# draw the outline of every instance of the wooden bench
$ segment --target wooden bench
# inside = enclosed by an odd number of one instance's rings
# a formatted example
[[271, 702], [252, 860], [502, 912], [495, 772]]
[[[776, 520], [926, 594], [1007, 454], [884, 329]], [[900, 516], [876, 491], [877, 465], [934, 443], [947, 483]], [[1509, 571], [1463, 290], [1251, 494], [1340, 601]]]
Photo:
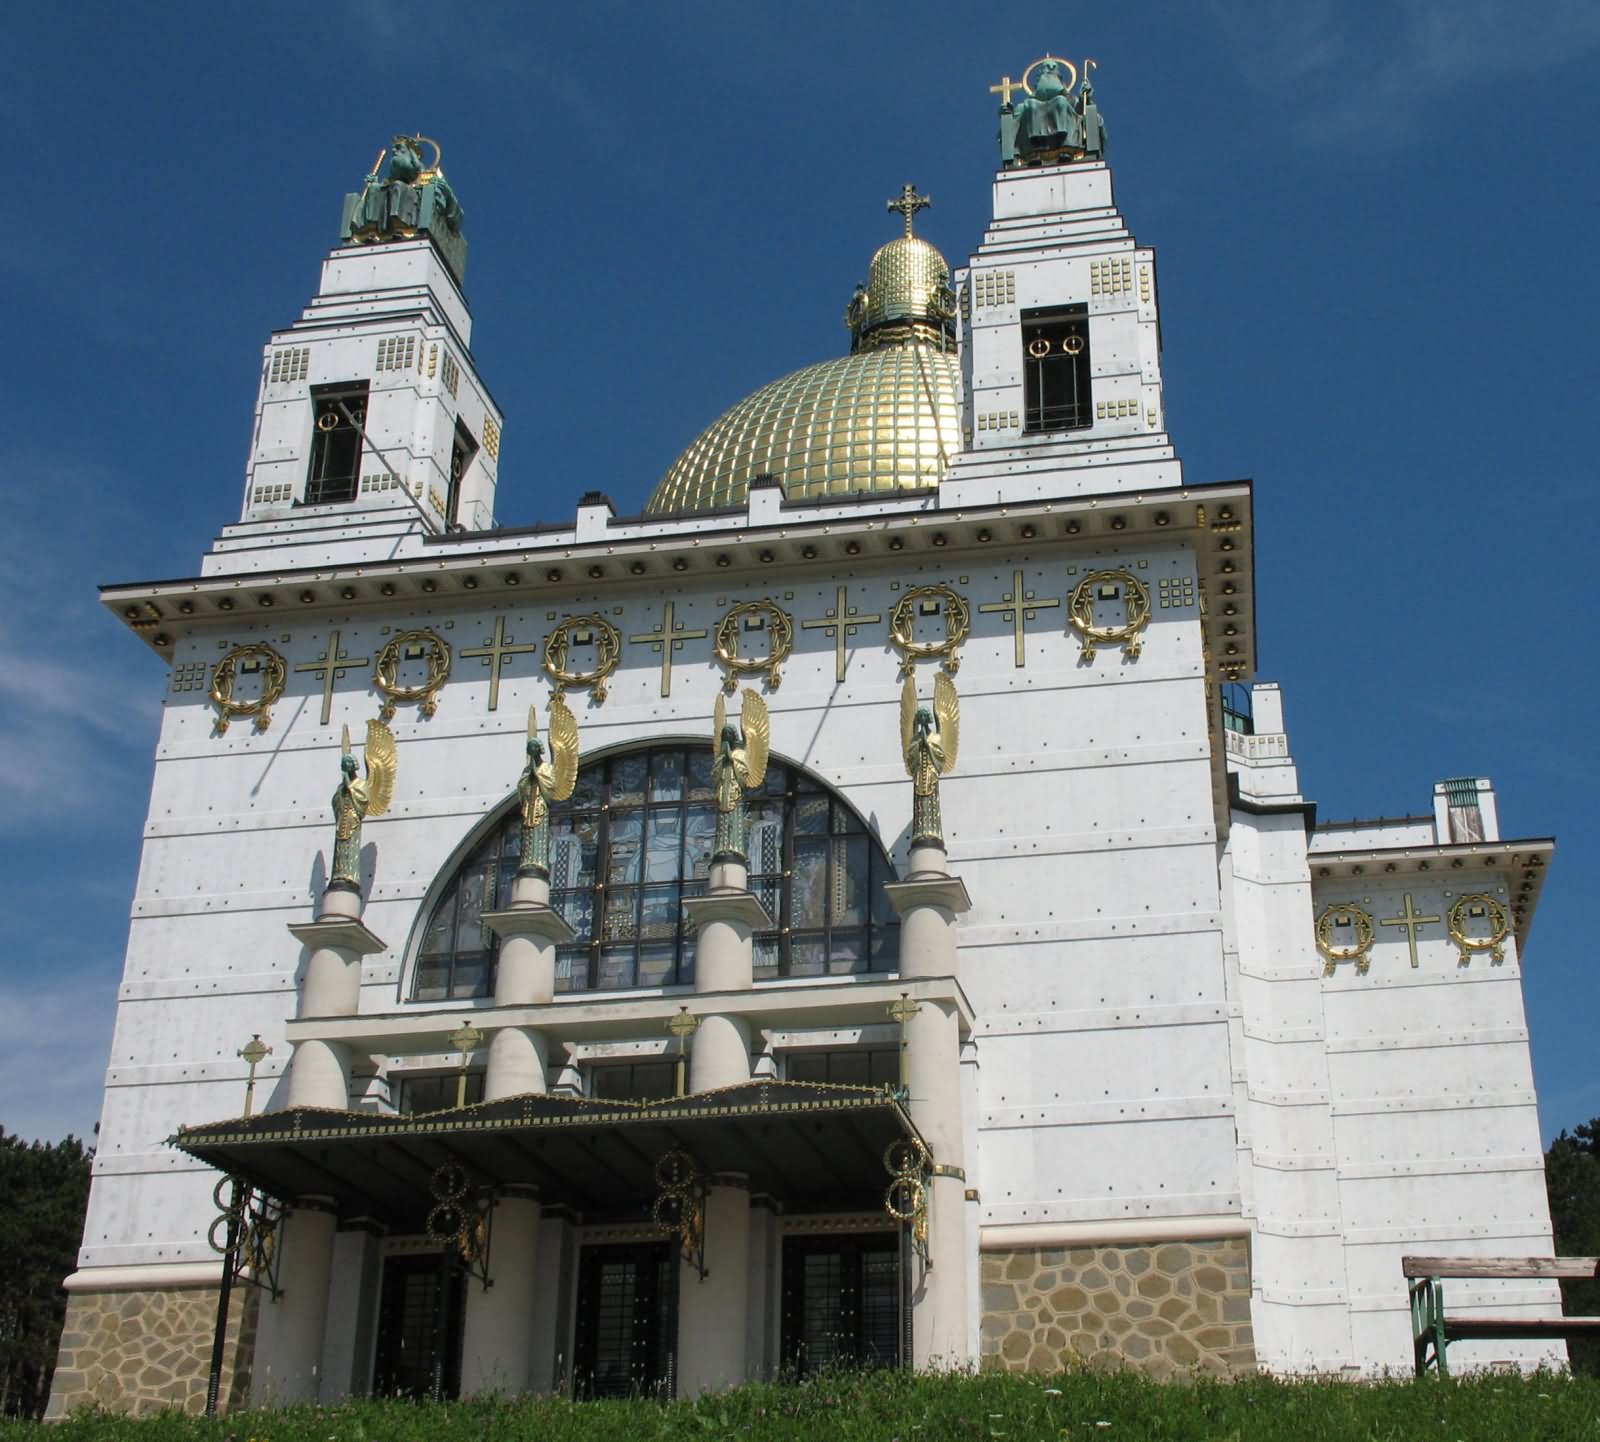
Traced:
[[1449, 1376], [1445, 1350], [1449, 1342], [1469, 1338], [1514, 1339], [1564, 1339], [1600, 1335], [1600, 1317], [1561, 1317], [1539, 1318], [1446, 1315], [1441, 1279], [1554, 1280], [1586, 1280], [1600, 1278], [1600, 1257], [1454, 1257], [1403, 1256], [1401, 1269], [1409, 1284], [1416, 1375], [1421, 1376], [1432, 1363], [1441, 1376]]

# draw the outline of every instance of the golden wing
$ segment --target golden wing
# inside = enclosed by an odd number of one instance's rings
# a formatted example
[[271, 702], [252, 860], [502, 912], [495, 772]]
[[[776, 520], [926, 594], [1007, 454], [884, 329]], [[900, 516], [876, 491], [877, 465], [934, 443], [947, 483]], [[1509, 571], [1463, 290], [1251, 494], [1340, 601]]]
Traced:
[[947, 774], [954, 769], [958, 757], [960, 731], [959, 698], [952, 681], [944, 671], [939, 670], [935, 679], [934, 711], [938, 734], [943, 752], [942, 771]]
[[723, 730], [726, 724], [726, 707], [723, 693], [719, 688], [716, 699], [714, 713], [714, 724], [712, 746], [713, 757], [721, 757], [721, 741]]
[[382, 816], [389, 808], [393, 795], [397, 765], [397, 746], [392, 731], [380, 720], [373, 719], [368, 722], [364, 752], [369, 802], [367, 816], [372, 817]]
[[762, 697], [751, 688], [744, 688], [742, 695], [741, 725], [747, 772], [744, 783], [747, 789], [756, 790], [763, 784], [769, 759], [770, 723], [766, 705]]
[[907, 674], [903, 684], [900, 708], [901, 755], [906, 765], [909, 774], [914, 774], [908, 755], [915, 735], [915, 715], [918, 703], [914, 674]]
[[563, 696], [558, 693], [551, 701], [549, 709], [549, 746], [554, 777], [551, 800], [564, 801], [573, 794], [578, 773], [579, 757], [578, 725]]

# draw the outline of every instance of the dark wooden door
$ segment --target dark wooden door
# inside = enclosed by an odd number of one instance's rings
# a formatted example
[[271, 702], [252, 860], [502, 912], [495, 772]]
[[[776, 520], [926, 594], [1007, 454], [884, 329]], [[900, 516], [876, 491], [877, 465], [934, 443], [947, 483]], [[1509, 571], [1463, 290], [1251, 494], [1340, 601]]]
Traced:
[[658, 1393], [670, 1395], [675, 1381], [677, 1310], [675, 1254], [667, 1243], [585, 1247], [580, 1254], [578, 1299], [574, 1353], [576, 1391], [581, 1397], [611, 1397]]
[[459, 1391], [463, 1325], [464, 1279], [453, 1258], [442, 1258], [438, 1253], [389, 1257], [384, 1264], [380, 1301], [373, 1385], [374, 1395], [440, 1399], [457, 1397]]
[[895, 1233], [872, 1233], [853, 1236], [790, 1237], [784, 1243], [783, 1355], [786, 1365], [801, 1376], [828, 1367], [893, 1367], [900, 1364], [901, 1311], [899, 1245]]

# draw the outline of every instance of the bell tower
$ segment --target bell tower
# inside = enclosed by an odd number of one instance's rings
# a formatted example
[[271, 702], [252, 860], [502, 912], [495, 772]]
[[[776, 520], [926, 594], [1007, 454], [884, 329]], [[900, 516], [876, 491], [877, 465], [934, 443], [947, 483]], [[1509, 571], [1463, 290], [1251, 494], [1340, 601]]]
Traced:
[[471, 315], [461, 287], [467, 258], [463, 208], [443, 172], [436, 141], [402, 134], [381, 152], [360, 190], [345, 197], [340, 242], [324, 260], [319, 289], [297, 322], [273, 334], [265, 349], [240, 525], [223, 539], [253, 548], [281, 539], [303, 541], [306, 528], [356, 538], [377, 530], [483, 530], [493, 523], [503, 416], [477, 372], [470, 349]]
[[964, 447], [941, 490], [960, 501], [975, 503], [1045, 494], [1094, 494], [1181, 484], [1181, 470], [1167, 434], [1162, 385], [1154, 252], [1136, 242], [1116, 208], [1105, 154], [1106, 132], [1089, 77], [1097, 62], [1045, 56], [990, 89], [999, 96], [1000, 168], [994, 179], [993, 218], [977, 251], [956, 278], [961, 333]]

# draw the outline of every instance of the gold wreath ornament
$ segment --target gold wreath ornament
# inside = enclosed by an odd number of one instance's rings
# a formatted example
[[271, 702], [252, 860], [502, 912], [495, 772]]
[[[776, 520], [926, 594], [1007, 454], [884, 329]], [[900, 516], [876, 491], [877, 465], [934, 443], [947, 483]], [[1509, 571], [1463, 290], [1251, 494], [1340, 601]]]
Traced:
[[[449, 644], [431, 629], [405, 631], [393, 637], [379, 652], [374, 662], [374, 684], [385, 698], [380, 708], [380, 719], [386, 721], [393, 718], [398, 704], [419, 703], [419, 714], [425, 718], [433, 717], [438, 705], [438, 693], [449, 676], [452, 658]], [[417, 686], [402, 686], [397, 677], [402, 659], [426, 657], [428, 672], [427, 679]]]
[[[603, 703], [608, 695], [607, 680], [617, 669], [621, 653], [621, 636], [617, 629], [602, 616], [593, 613], [565, 618], [547, 637], [543, 654], [543, 668], [557, 684], [556, 695], [562, 695], [567, 687], [589, 687], [596, 703]], [[571, 648], [574, 640], [593, 640], [596, 658], [594, 667], [586, 672], [569, 667]]]
[[[773, 602], [763, 600], [737, 604], [728, 611], [716, 628], [714, 644], [716, 657], [725, 669], [723, 691], [730, 695], [738, 691], [738, 676], [765, 672], [769, 689], [776, 690], [781, 684], [781, 664], [792, 652], [794, 631], [791, 617]], [[739, 651], [739, 640], [746, 618], [762, 617], [769, 641], [767, 655], [759, 657], [743, 657]]]
[[[254, 729], [262, 733], [270, 727], [272, 706], [282, 695], [286, 679], [286, 665], [283, 657], [271, 647], [263, 644], [236, 646], [215, 665], [209, 696], [219, 710], [215, 726], [218, 734], [225, 734], [234, 716], [255, 716]], [[261, 691], [257, 700], [243, 701], [235, 699], [237, 677], [241, 669], [261, 671]]]
[[[942, 583], [914, 588], [904, 593], [890, 613], [890, 640], [902, 656], [899, 674], [904, 677], [912, 674], [918, 661], [932, 659], [941, 660], [946, 671], [953, 675], [959, 668], [959, 648], [970, 632], [971, 616], [969, 604], [960, 594]], [[920, 607], [933, 602], [944, 619], [945, 637], [938, 642], [921, 642], [916, 639], [915, 623]]]
[[[1489, 952], [1494, 966], [1504, 962], [1504, 944], [1509, 934], [1509, 921], [1506, 909], [1497, 899], [1487, 893], [1475, 893], [1462, 896], [1451, 907], [1447, 917], [1448, 935], [1459, 951], [1459, 966], [1468, 966], [1474, 953]], [[1466, 930], [1469, 921], [1476, 916], [1487, 918], [1490, 934], [1486, 937], [1472, 937]]]
[[[1372, 917], [1362, 908], [1349, 902], [1327, 905], [1315, 923], [1316, 948], [1325, 960], [1324, 976], [1334, 976], [1337, 965], [1354, 962], [1358, 975], [1366, 975], [1370, 967], [1370, 952], [1377, 937]], [[1334, 929], [1339, 923], [1353, 926], [1355, 939], [1351, 945], [1339, 945], [1334, 938]]]
[[[1069, 623], [1080, 633], [1081, 659], [1092, 660], [1099, 645], [1120, 645], [1129, 660], [1137, 660], [1142, 648], [1141, 634], [1149, 622], [1152, 613], [1149, 591], [1138, 578], [1125, 569], [1096, 571], [1083, 578], [1074, 589], [1069, 600], [1068, 613]], [[1121, 586], [1126, 619], [1122, 625], [1102, 626], [1096, 624], [1094, 613], [1095, 590], [1104, 586]]]

